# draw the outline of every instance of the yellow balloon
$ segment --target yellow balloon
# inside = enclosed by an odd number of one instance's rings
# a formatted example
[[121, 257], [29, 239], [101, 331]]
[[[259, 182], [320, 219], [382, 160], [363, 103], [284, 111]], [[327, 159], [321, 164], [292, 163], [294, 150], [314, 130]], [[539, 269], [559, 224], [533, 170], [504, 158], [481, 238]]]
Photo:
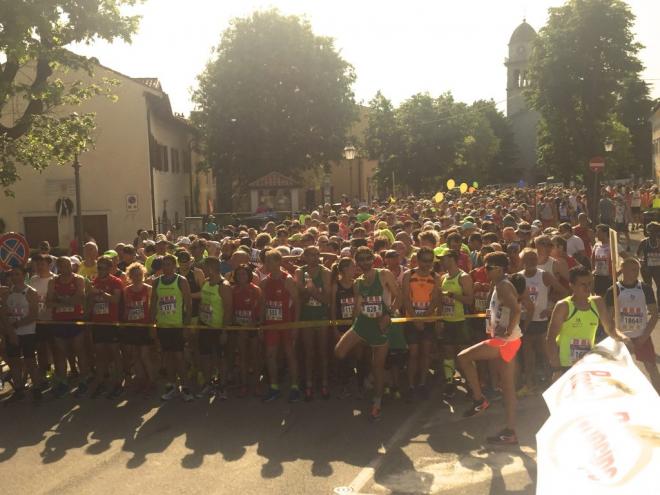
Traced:
[[444, 198], [444, 194], [442, 192], [438, 192], [433, 198], [436, 203], [440, 203], [442, 202]]
[[390, 203], [395, 203], [396, 201], [396, 199], [392, 196], [391, 195], [389, 199]]
[[448, 190], [452, 190], [455, 186], [456, 184], [454, 180], [453, 179], [449, 179], [447, 182], [447, 188]]
[[467, 192], [468, 188], [468, 185], [465, 183], [461, 183], [460, 186], [460, 192], [463, 193]]
[[472, 185], [472, 186], [474, 189], [478, 189], [479, 185], [477, 181], [474, 181]]

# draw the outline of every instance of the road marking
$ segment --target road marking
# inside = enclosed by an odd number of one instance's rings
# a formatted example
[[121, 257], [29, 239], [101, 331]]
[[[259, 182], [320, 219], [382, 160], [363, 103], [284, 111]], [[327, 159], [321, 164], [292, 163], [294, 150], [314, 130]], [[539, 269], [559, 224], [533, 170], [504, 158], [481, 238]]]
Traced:
[[352, 493], [359, 493], [373, 477], [376, 471], [379, 469], [385, 458], [387, 453], [408, 434], [414, 424], [419, 418], [424, 413], [430, 408], [432, 401], [428, 401], [427, 404], [421, 407], [402, 424], [394, 434], [382, 448], [384, 448], [384, 454], [380, 454], [381, 449], [379, 449], [379, 455], [372, 460], [369, 465], [362, 469], [354, 479], [347, 487], [352, 488]]

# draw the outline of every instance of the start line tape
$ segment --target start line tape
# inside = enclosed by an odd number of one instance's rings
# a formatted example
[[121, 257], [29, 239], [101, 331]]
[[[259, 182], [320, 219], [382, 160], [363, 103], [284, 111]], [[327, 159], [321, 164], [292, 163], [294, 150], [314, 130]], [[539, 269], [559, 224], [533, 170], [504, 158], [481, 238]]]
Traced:
[[[352, 325], [354, 320], [312, 320], [308, 321], [300, 321], [268, 325], [243, 326], [233, 325], [218, 327], [210, 327], [205, 325], [191, 324], [174, 327], [174, 328], [193, 329], [212, 329], [232, 331], [286, 330], [293, 329], [327, 327], [348, 326]], [[125, 328], [129, 327], [144, 328], [169, 328], [150, 323], [99, 322], [73, 321], [65, 321], [41, 320], [36, 323], [43, 325], [61, 325], [63, 324], [81, 326], [107, 326]], [[446, 317], [440, 316], [426, 316], [424, 317], [395, 317], [390, 320], [395, 324], [413, 322], [433, 322], [446, 320]], [[486, 318], [486, 313], [479, 313], [477, 314], [469, 314], [463, 315], [467, 319], [481, 319]]]

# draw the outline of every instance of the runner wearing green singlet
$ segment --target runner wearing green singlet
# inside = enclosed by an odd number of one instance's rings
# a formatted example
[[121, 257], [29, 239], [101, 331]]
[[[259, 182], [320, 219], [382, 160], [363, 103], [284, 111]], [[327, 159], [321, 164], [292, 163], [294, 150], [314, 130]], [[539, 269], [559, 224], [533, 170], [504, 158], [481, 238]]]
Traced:
[[[230, 286], [220, 274], [220, 260], [215, 257], [207, 257], [204, 261], [204, 266], [208, 276], [201, 289], [201, 297], [199, 307], [199, 324], [210, 328], [198, 329], [198, 344], [202, 371], [205, 380], [205, 384], [197, 395], [198, 399], [215, 395], [223, 401], [227, 398], [225, 389], [226, 373], [226, 360], [223, 353], [227, 340], [227, 333], [218, 329], [224, 325], [230, 324], [232, 319], [232, 291]], [[217, 388], [213, 386], [213, 363], [214, 357], [219, 373], [219, 378]]]
[[172, 255], [167, 255], [162, 258], [162, 275], [156, 279], [153, 287], [150, 305], [152, 316], [157, 326], [157, 334], [166, 368], [169, 382], [161, 399], [166, 401], [172, 399], [180, 392], [177, 384], [177, 374], [181, 382], [181, 391], [184, 401], [188, 402], [195, 399], [186, 384], [186, 375], [183, 355], [184, 347], [183, 326], [189, 324], [192, 302], [189, 284], [187, 280], [176, 273], [177, 258]]
[[599, 296], [591, 296], [591, 290], [593, 286], [593, 276], [587, 268], [579, 265], [569, 270], [569, 280], [572, 296], [558, 302], [553, 311], [546, 339], [546, 350], [549, 361], [553, 369], [553, 380], [557, 379], [561, 373], [574, 364], [593, 348], [598, 324], [601, 323], [606, 333], [617, 340], [623, 341], [627, 339], [620, 331], [614, 328], [613, 321], [606, 307], [605, 301]]
[[440, 310], [443, 317], [441, 341], [443, 345], [445, 376], [447, 381], [444, 393], [445, 398], [453, 398], [457, 389], [453, 383], [454, 365], [457, 354], [463, 349], [471, 345], [472, 339], [469, 328], [466, 324], [465, 307], [473, 304], [474, 298], [472, 277], [458, 267], [459, 252], [455, 250], [447, 250], [442, 255], [442, 263], [446, 273], [441, 277]]
[[399, 290], [393, 274], [387, 270], [377, 270], [373, 268], [374, 254], [372, 250], [364, 245], [356, 250], [355, 259], [363, 275], [355, 281], [355, 312], [357, 316], [352, 328], [343, 335], [335, 348], [336, 358], [343, 359], [348, 355], [352, 348], [361, 343], [365, 343], [372, 348], [372, 370], [375, 381], [375, 393], [370, 415], [371, 420], [380, 420], [381, 403], [384, 386], [385, 363], [388, 352], [388, 343], [387, 332], [391, 323], [391, 315], [398, 308], [400, 299]]
[[[315, 246], [310, 246], [304, 249], [303, 257], [306, 264], [296, 270], [295, 278], [301, 301], [300, 321], [312, 321], [327, 320], [329, 316], [330, 280], [330, 271], [320, 263], [320, 249]], [[313, 327], [302, 330], [301, 335], [304, 347], [306, 384], [304, 392], [306, 402], [313, 399], [313, 374], [315, 367], [315, 347], [320, 358], [321, 372], [321, 394], [324, 399], [329, 399], [328, 376], [328, 365], [329, 359], [327, 346], [328, 332], [328, 326]]]

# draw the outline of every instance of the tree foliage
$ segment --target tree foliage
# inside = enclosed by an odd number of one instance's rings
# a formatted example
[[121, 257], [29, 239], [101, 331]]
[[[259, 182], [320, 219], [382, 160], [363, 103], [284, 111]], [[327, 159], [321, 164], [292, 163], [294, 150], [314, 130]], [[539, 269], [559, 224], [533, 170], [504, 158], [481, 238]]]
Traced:
[[274, 170], [295, 176], [308, 167], [326, 165], [329, 161], [340, 159], [350, 125], [358, 113], [351, 87], [355, 79], [353, 68], [343, 59], [335, 48], [333, 39], [315, 35], [307, 21], [295, 16], [283, 16], [276, 10], [254, 12], [250, 17], [235, 19], [224, 33], [212, 59], [198, 78], [200, 87], [192, 96], [198, 108], [194, 119], [201, 133], [207, 164], [215, 170], [218, 181], [219, 206], [229, 210], [232, 186], [238, 183], [240, 191], [246, 183]]
[[53, 164], [71, 163], [75, 154], [91, 146], [94, 115], [63, 111], [62, 106], [74, 106], [95, 95], [108, 93], [114, 82], [106, 81], [100, 84], [84, 84], [80, 80], [66, 85], [59, 76], [70, 70], [82, 70], [92, 74], [95, 60], [72, 53], [68, 47], [77, 43], [89, 43], [97, 39], [112, 41], [118, 38], [128, 41], [137, 29], [139, 17], [121, 14], [120, 7], [133, 5], [140, 0], [0, 0], [0, 116], [0, 183], [6, 194], [11, 194], [10, 186], [20, 179], [19, 165], [30, 166], [39, 170]]
[[479, 101], [469, 105], [455, 101], [451, 93], [446, 93], [435, 99], [426, 93], [415, 94], [396, 108], [379, 92], [370, 103], [365, 145], [369, 157], [379, 161], [378, 178], [382, 186], [387, 189], [391, 187], [391, 177], [394, 172], [396, 182], [404, 185], [414, 192], [435, 191], [450, 178], [458, 180], [486, 182], [514, 180], [513, 166], [517, 152], [510, 126], [504, 115], [498, 111], [493, 101]]
[[643, 67], [637, 55], [642, 46], [635, 42], [632, 30], [634, 16], [626, 3], [620, 0], [569, 0], [563, 6], [551, 9], [547, 25], [540, 30], [530, 62], [530, 88], [526, 95], [532, 107], [540, 113], [541, 119], [538, 131], [538, 161], [546, 167], [548, 174], [567, 179], [587, 174], [589, 158], [604, 154], [604, 143], [608, 138], [615, 142], [614, 153], [607, 157], [606, 176], [626, 176], [649, 169], [650, 128], [646, 121], [652, 108], [648, 88], [639, 76]]

